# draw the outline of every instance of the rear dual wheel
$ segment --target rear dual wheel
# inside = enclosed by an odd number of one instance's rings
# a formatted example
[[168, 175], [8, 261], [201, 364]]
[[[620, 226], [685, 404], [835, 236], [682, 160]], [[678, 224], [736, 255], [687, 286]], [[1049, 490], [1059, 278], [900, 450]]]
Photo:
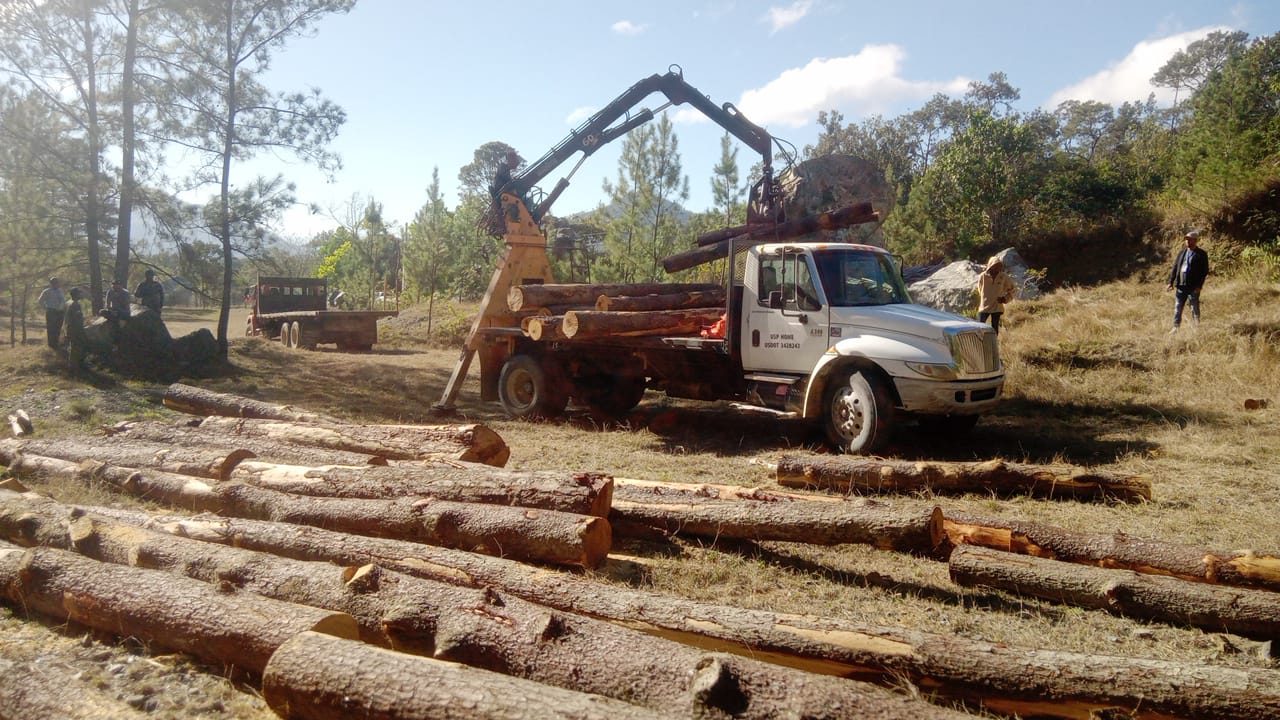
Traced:
[[500, 402], [507, 413], [518, 418], [548, 418], [562, 414], [568, 402], [568, 395], [560, 378], [558, 368], [552, 360], [541, 361], [529, 355], [517, 355], [510, 358], [504, 365], [499, 378], [498, 393]]
[[282, 345], [289, 348], [299, 348], [300, 322], [294, 322], [286, 322], [281, 325], [279, 338]]

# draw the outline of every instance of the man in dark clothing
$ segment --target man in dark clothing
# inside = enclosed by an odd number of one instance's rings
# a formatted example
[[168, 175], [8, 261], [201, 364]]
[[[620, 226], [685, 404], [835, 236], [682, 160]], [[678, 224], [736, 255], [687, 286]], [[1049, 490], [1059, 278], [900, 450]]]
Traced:
[[1181, 322], [1184, 305], [1190, 301], [1194, 323], [1198, 324], [1200, 317], [1200, 307], [1199, 296], [1209, 272], [1209, 262], [1207, 252], [1198, 246], [1199, 233], [1193, 229], [1184, 236], [1185, 246], [1178, 254], [1173, 264], [1168, 284], [1168, 289], [1174, 289], [1176, 301], [1172, 332], [1177, 333]]
[[155, 274], [153, 270], [149, 269], [145, 271], [145, 280], [137, 286], [134, 294], [139, 304], [160, 314], [164, 300], [164, 293], [162, 285], [154, 279]]
[[65, 306], [65, 325], [67, 337], [67, 356], [69, 369], [73, 375], [78, 375], [83, 368], [87, 350], [88, 339], [85, 330], [83, 311], [80, 302], [84, 294], [80, 288], [71, 288], [70, 297]]
[[45, 311], [47, 338], [48, 347], [57, 350], [60, 345], [60, 338], [64, 321], [66, 297], [60, 286], [60, 280], [56, 277], [50, 277], [48, 286], [40, 294], [37, 302]]
[[103, 315], [117, 323], [121, 320], [127, 320], [131, 313], [129, 293], [124, 288], [121, 282], [113, 280], [111, 284], [111, 288], [106, 295], [105, 309]]

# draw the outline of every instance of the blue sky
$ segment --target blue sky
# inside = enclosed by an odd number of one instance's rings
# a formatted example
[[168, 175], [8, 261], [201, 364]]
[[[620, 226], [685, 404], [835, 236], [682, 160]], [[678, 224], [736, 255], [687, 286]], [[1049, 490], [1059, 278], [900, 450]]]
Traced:
[[[426, 200], [425, 190], [436, 166], [448, 205], [457, 204], [457, 172], [483, 143], [502, 140], [533, 162], [585, 119], [642, 78], [679, 64], [686, 80], [716, 103], [733, 102], [745, 116], [800, 149], [816, 140], [818, 111], [835, 109], [850, 123], [877, 113], [890, 117], [916, 109], [937, 91], [962, 95], [969, 82], [1003, 71], [1023, 95], [1017, 109], [1052, 108], [1065, 99], [1095, 99], [1117, 104], [1155, 94], [1167, 104], [1168, 94], [1149, 85], [1149, 77], [1170, 55], [1215, 29], [1243, 30], [1255, 37], [1280, 32], [1280, 3], [1264, 0], [1230, 3], [1195, 0], [975, 1], [848, 2], [813, 0], [774, 3], [715, 0], [624, 2], [361, 0], [350, 14], [325, 19], [311, 37], [296, 39], [276, 54], [265, 83], [280, 92], [316, 87], [347, 110], [347, 121], [334, 145], [345, 163], [331, 184], [313, 169], [282, 157], [264, 156], [239, 169], [240, 175], [281, 173], [297, 183], [299, 200], [320, 206], [319, 215], [301, 208], [287, 213], [281, 232], [302, 239], [336, 224], [330, 217], [345, 217], [352, 201], [378, 200], [393, 228], [409, 221]], [[673, 114], [693, 211], [710, 206], [709, 177], [719, 157], [721, 129], [695, 113]], [[559, 215], [589, 209], [606, 200], [600, 182], [616, 177], [618, 140], [587, 159], [554, 209]], [[542, 182], [547, 189], [572, 168], [576, 156]], [[744, 174], [757, 158], [743, 146], [738, 159]], [[666, 99], [656, 94], [640, 107], [658, 107]]]

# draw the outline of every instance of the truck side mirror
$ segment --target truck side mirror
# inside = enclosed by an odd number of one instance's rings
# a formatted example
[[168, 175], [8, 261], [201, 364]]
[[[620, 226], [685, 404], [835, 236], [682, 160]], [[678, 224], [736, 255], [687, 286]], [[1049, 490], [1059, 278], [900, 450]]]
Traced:
[[781, 290], [772, 290], [768, 296], [768, 305], [770, 309], [784, 309], [784, 303]]

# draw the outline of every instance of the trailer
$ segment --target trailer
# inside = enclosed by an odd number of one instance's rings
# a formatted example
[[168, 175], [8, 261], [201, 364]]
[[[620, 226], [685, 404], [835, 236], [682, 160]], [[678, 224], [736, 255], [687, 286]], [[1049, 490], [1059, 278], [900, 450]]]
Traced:
[[336, 344], [339, 351], [369, 351], [377, 341], [377, 320], [398, 316], [398, 310], [355, 311], [330, 308], [327, 280], [322, 278], [259, 276], [248, 298], [250, 310], [246, 323], [246, 335], [277, 339], [288, 348], [313, 349], [322, 344]]

